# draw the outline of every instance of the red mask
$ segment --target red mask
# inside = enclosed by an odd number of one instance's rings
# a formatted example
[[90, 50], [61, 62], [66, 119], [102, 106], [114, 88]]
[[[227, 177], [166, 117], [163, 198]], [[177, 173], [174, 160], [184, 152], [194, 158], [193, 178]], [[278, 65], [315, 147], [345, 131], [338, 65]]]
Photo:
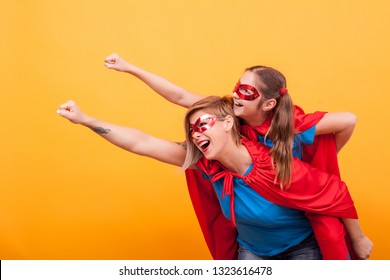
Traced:
[[251, 101], [255, 99], [260, 96], [260, 95], [256, 88], [250, 85], [244, 84], [240, 84], [240, 82], [238, 82], [233, 91], [234, 92], [239, 96], [239, 98], [244, 100]]
[[192, 136], [195, 132], [197, 132], [202, 133], [207, 130], [211, 128], [215, 123], [217, 118], [216, 117], [216, 116], [209, 114], [205, 114], [198, 118], [194, 124], [190, 124], [190, 132]]

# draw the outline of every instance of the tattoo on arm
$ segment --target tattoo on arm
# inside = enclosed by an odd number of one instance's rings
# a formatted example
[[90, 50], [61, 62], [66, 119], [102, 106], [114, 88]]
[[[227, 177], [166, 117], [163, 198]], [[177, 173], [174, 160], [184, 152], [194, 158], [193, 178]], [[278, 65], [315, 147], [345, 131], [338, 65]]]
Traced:
[[98, 127], [92, 127], [91, 129], [95, 132], [99, 134], [108, 134], [111, 130], [106, 128]]
[[181, 146], [184, 150], [187, 150], [187, 142], [176, 142], [177, 144]]

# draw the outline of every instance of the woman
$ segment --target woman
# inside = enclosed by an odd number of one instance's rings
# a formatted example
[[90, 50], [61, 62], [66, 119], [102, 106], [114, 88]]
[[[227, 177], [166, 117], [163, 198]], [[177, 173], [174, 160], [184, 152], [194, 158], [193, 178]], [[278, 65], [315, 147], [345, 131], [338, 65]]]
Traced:
[[[293, 105], [287, 90], [284, 76], [278, 71], [269, 67], [260, 66], [248, 68], [240, 79], [233, 93], [235, 114], [240, 117], [244, 125], [241, 126], [242, 133], [253, 140], [256, 139], [272, 148], [271, 152], [276, 162], [277, 172], [283, 183], [288, 185], [290, 179], [292, 155], [305, 161], [323, 170], [339, 175], [336, 153], [343, 147], [351, 136], [356, 123], [356, 117], [352, 114], [344, 112], [340, 113], [333, 113], [317, 112], [313, 114], [305, 115], [299, 107]], [[198, 171], [186, 171], [190, 194], [207, 243], [214, 258], [234, 258], [235, 246], [235, 231], [227, 226], [219, 212], [219, 208], [215, 206], [216, 200], [212, 188], [198, 176]], [[111, 69], [129, 73], [139, 78], [166, 99], [181, 106], [188, 107], [193, 103], [201, 99], [202, 95], [192, 93], [175, 85], [163, 78], [128, 63], [115, 53], [105, 58], [105, 66]], [[372, 243], [362, 232], [357, 220], [344, 219], [347, 230], [352, 238], [352, 244], [359, 258], [366, 259], [370, 254], [372, 247]], [[330, 218], [323, 227], [333, 224], [335, 228], [333, 240], [339, 240], [338, 252], [332, 251], [324, 253], [329, 248], [328, 244], [321, 242], [325, 259], [344, 259], [350, 257], [344, 243], [344, 226], [338, 219]], [[214, 237], [214, 231], [225, 232], [225, 241]], [[336, 149], [334, 154], [328, 152], [332, 149], [333, 141], [335, 141]], [[215, 210], [213, 215], [205, 212], [203, 208]], [[324, 148], [328, 150], [325, 154], [316, 152]], [[316, 238], [324, 239], [320, 235]], [[320, 137], [314, 137], [318, 135], [325, 135]], [[256, 132], [249, 128], [255, 128]], [[294, 147], [291, 151], [292, 142]], [[202, 187], [198, 187], [201, 183]]]
[[[280, 182], [277, 178], [271, 159], [269, 148], [259, 143], [240, 137], [238, 131], [238, 121], [235, 117], [229, 98], [209, 97], [193, 105], [186, 115], [185, 124], [188, 147], [187, 151], [176, 143], [153, 137], [135, 129], [106, 123], [82, 113], [72, 100], [60, 106], [58, 113], [72, 122], [88, 127], [112, 143], [133, 153], [154, 158], [161, 161], [186, 168], [197, 166], [213, 184], [225, 215], [237, 226], [238, 240], [241, 246], [239, 258], [244, 259], [252, 258], [261, 259], [322, 259], [316, 240], [311, 236], [312, 231], [303, 211], [346, 218], [356, 218], [357, 214], [345, 185], [337, 176], [328, 174], [311, 167], [304, 162], [294, 159], [292, 179], [288, 188], [284, 190], [280, 188]], [[256, 211], [267, 206], [267, 211]], [[248, 204], [248, 196], [254, 199]], [[269, 212], [276, 216], [266, 216]], [[255, 211], [251, 211], [253, 206], [257, 207]], [[271, 238], [277, 234], [278, 238]], [[294, 171], [299, 170], [299, 174]]]

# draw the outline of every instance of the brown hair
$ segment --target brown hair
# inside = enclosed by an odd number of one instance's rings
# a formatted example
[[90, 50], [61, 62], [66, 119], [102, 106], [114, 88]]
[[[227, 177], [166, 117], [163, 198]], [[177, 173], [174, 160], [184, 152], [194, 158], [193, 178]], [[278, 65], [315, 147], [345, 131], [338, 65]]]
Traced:
[[233, 107], [233, 101], [231, 96], [226, 96], [222, 97], [216, 96], [209, 96], [193, 104], [188, 110], [185, 116], [184, 121], [187, 145], [187, 153], [186, 158], [182, 167], [183, 170], [186, 169], [197, 162], [203, 155], [201, 151], [197, 148], [192, 139], [192, 136], [189, 125], [190, 123], [189, 118], [195, 113], [200, 110], [205, 111], [205, 112], [216, 116], [218, 120], [224, 120], [228, 115], [232, 116], [234, 121], [233, 126], [231, 132], [231, 136], [236, 144], [240, 145], [241, 141], [240, 140], [241, 136], [239, 132], [239, 122], [237, 117], [235, 117]]
[[253, 66], [245, 70], [254, 73], [257, 79], [256, 86], [260, 91], [261, 95], [261, 100], [260, 104], [262, 104], [269, 99], [275, 99], [277, 102], [271, 113], [273, 115], [271, 125], [266, 137], [268, 137], [272, 140], [274, 145], [270, 151], [272, 158], [272, 163], [276, 165], [276, 178], [280, 180], [281, 188], [289, 185], [291, 181], [293, 155], [292, 157], [292, 149], [294, 133], [293, 114], [294, 109], [292, 99], [288, 92], [282, 93], [281, 95], [281, 90], [286, 88], [286, 80], [283, 74], [277, 70], [270, 67], [262, 66]]

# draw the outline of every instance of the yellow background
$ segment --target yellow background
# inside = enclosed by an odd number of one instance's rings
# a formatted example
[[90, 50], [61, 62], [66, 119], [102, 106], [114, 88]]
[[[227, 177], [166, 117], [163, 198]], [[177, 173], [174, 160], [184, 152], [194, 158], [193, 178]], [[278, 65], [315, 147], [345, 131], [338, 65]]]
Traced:
[[210, 259], [187, 192], [184, 176], [177, 168], [126, 152], [106, 142], [84, 127], [74, 125], [56, 114], [57, 107], [69, 99], [74, 99], [84, 111], [107, 121], [135, 127], [154, 135], [178, 141], [183, 140], [182, 121], [185, 110], [165, 101], [142, 83], [129, 75], [106, 69], [103, 65], [103, 58], [115, 51], [132, 63], [159, 74], [195, 92], [206, 94], [228, 95], [245, 67], [258, 64], [273, 66], [285, 74], [293, 100], [308, 112], [316, 110], [337, 111], [350, 111], [358, 115], [358, 124], [352, 139], [340, 154], [342, 177], [347, 182], [359, 213], [362, 227], [375, 244], [371, 259], [390, 259], [389, 224], [390, 218], [389, 139], [390, 2], [386, 0], [268, 1], [261, 0], [221, 1], [144, 0], [140, 1], [74, 1], [25, 0], [21, 1], [3, 1], [0, 20], [1, 153], [0, 160], [0, 259]]

